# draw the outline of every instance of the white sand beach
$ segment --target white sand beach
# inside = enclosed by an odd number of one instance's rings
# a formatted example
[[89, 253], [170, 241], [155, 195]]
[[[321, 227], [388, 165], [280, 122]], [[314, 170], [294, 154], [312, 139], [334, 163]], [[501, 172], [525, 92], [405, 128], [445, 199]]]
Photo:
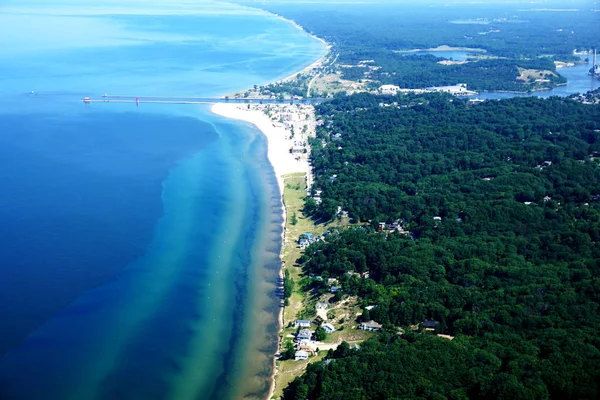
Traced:
[[308, 173], [309, 166], [307, 161], [303, 160], [297, 161], [290, 151], [293, 145], [293, 140], [286, 138], [286, 131], [284, 127], [273, 122], [266, 114], [261, 111], [252, 109], [247, 109], [247, 104], [233, 104], [217, 103], [212, 106], [211, 111], [215, 114], [228, 118], [245, 121], [255, 125], [266, 136], [268, 143], [268, 158], [274, 169], [280, 189], [280, 193], [283, 193], [283, 175], [298, 172], [303, 172]]

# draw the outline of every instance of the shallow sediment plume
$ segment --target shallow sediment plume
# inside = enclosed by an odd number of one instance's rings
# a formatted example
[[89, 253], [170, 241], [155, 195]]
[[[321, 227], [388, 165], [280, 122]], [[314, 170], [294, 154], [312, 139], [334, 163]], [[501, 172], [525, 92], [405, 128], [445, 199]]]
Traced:
[[[261, 131], [267, 139], [268, 152], [267, 150], [268, 159], [274, 170], [280, 192], [282, 221], [281, 230], [281, 247], [279, 256], [280, 264], [282, 260], [282, 253], [286, 239], [285, 230], [286, 218], [287, 218], [285, 205], [283, 200], [284, 182], [283, 176], [292, 173], [304, 173], [309, 174], [310, 167], [307, 159], [299, 159], [292, 154], [291, 150], [295, 141], [287, 137], [286, 127], [275, 122], [264, 112], [255, 107], [245, 105], [220, 103], [212, 106], [211, 111], [216, 114], [227, 118], [244, 121], [253, 125]], [[275, 389], [276, 361], [274, 356], [272, 360], [273, 366], [270, 381], [270, 388], [267, 399], [273, 396]], [[279, 307], [278, 318], [278, 332], [283, 328], [283, 307]], [[303, 111], [314, 115], [312, 106], [304, 106]], [[281, 267], [278, 272], [279, 280], [283, 281], [283, 271]], [[279, 348], [279, 335], [277, 335], [277, 348]]]

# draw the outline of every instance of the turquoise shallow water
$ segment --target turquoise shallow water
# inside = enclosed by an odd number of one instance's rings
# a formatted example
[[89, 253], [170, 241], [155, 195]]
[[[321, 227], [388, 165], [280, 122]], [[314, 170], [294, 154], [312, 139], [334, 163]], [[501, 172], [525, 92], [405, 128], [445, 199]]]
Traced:
[[85, 106], [77, 100], [86, 95], [114, 94], [214, 96], [287, 76], [323, 55], [324, 46], [286, 22], [260, 11], [216, 2], [103, 2], [101, 6], [83, 6], [73, 1], [28, 3], [7, 1], [0, 10], [0, 78], [0, 218], [0, 398], [15, 399], [195, 399], [260, 398], [266, 395], [276, 342], [278, 301], [276, 291], [281, 227], [280, 196], [266, 154], [266, 138], [253, 127], [213, 116], [205, 106], [102, 104]]

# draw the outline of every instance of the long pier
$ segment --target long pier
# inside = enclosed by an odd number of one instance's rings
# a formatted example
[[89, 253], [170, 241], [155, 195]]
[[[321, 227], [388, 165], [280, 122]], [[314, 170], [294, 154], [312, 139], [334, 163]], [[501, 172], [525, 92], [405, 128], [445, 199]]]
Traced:
[[136, 100], [114, 99], [83, 99], [79, 101], [87, 104], [92, 103], [133, 103], [138, 104], [142, 103], [165, 104], [214, 104], [217, 102], [211, 101], [187, 101], [165, 100]]
[[98, 98], [85, 97], [80, 101], [86, 104], [97, 103], [132, 103], [139, 104], [143, 103], [148, 104], [186, 104], [190, 105], [197, 104], [236, 103], [238, 104], [253, 103], [276, 104], [290, 104], [294, 103], [301, 104], [318, 104], [325, 100], [321, 98], [303, 99], [284, 99], [244, 98], [218, 98], [187, 96], [145, 96], [123, 95], [111, 95], [105, 94]]

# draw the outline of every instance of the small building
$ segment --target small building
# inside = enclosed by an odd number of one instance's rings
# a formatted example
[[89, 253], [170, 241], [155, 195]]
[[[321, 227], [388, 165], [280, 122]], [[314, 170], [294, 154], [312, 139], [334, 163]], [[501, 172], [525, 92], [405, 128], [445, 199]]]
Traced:
[[300, 235], [300, 239], [302, 240], [302, 239], [310, 241], [310, 240], [314, 239], [314, 235], [312, 233], [308, 232], [304, 232], [304, 233]]
[[389, 85], [383, 85], [379, 87], [379, 91], [381, 94], [394, 95], [400, 90], [400, 87], [395, 85], [391, 85], [387, 84]]
[[302, 145], [300, 145], [294, 144], [291, 149], [291, 153], [294, 154], [303, 154], [307, 152], [307, 149]]
[[307, 360], [309, 355], [308, 352], [301, 350], [299, 350], [295, 352], [295, 359], [296, 361], [301, 360]]
[[340, 286], [332, 286], [330, 289], [331, 294], [332, 293], [335, 293], [342, 290], [342, 287]]
[[296, 320], [294, 324], [294, 327], [310, 327], [311, 323], [310, 321], [306, 320]]
[[549, 196], [545, 196], [543, 199], [544, 202], [547, 202], [551, 200], [551, 197]]
[[315, 343], [311, 340], [307, 339], [303, 339], [299, 341], [297, 345], [299, 346], [297, 347], [304, 346], [313, 346], [314, 344]]
[[332, 333], [336, 330], [334, 326], [328, 323], [325, 323], [320, 326], [325, 330], [325, 331], [327, 334], [331, 334]]
[[333, 284], [337, 283], [337, 279], [335, 278], [328, 278], [327, 282], [329, 286], [330, 285], [334, 285]]
[[439, 323], [437, 321], [431, 320], [426, 320], [421, 323], [421, 327], [425, 330], [435, 330], [437, 327]]
[[303, 340], [311, 340], [313, 333], [311, 330], [307, 329], [301, 329], [296, 336], [296, 340], [300, 341]]
[[376, 305], [369, 305], [371, 306], [366, 306], [365, 309], [369, 311], [370, 311], [374, 308], [378, 306]]
[[361, 323], [359, 326], [359, 329], [369, 331], [378, 331], [382, 329], [382, 325], [372, 320], [370, 321]]
[[324, 310], [328, 308], [328, 304], [324, 302], [317, 302], [316, 305], [316, 309], [319, 310]]

